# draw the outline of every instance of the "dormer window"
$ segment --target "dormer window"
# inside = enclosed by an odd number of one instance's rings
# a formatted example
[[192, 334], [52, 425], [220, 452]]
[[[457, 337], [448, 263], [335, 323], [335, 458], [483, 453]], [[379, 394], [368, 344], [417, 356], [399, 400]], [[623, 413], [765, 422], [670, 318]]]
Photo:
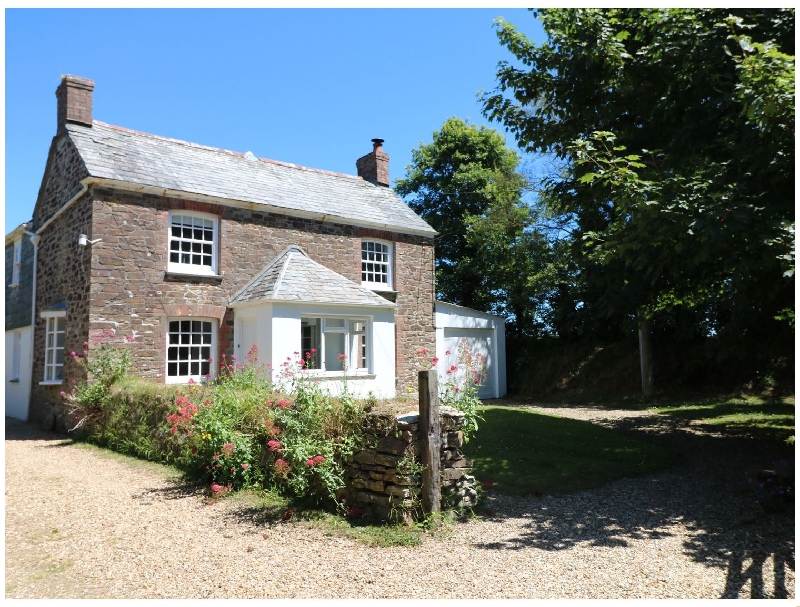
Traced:
[[170, 215], [169, 253], [168, 271], [177, 273], [214, 276], [218, 274], [217, 252], [218, 248], [218, 217], [197, 213], [177, 212]]
[[392, 253], [392, 244], [380, 241], [362, 240], [362, 285], [375, 290], [393, 290]]

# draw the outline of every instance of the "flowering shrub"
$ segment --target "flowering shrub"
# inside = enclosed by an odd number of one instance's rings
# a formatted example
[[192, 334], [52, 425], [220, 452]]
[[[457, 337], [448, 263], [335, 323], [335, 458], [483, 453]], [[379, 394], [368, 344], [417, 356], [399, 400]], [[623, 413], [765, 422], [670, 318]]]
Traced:
[[[466, 340], [465, 338], [458, 344], [457, 362], [445, 370], [444, 377], [439, 377], [439, 399], [441, 405], [452, 407], [464, 413], [465, 417], [463, 430], [465, 443], [474, 433], [478, 427], [478, 420], [483, 419], [478, 415], [477, 408], [482, 403], [478, 395], [481, 386], [486, 382], [485, 359], [480, 353], [473, 354]], [[418, 364], [421, 369], [428, 369], [435, 368], [439, 361], [437, 357], [428, 358], [429, 352], [428, 348], [421, 348], [416, 351]], [[446, 355], [450, 356], [451, 352], [447, 350]]]
[[244, 363], [231, 363], [231, 359], [223, 357], [219, 379], [200, 385], [190, 385], [176, 392], [174, 410], [167, 416], [168, 432], [177, 456], [177, 464], [190, 476], [211, 484], [236, 489], [246, 485], [271, 486], [292, 496], [315, 502], [335, 503], [335, 492], [344, 485], [343, 463], [355, 450], [360, 432], [361, 409], [355, 406], [349, 397], [334, 399], [322, 392], [317, 384], [307, 380], [307, 358], [288, 359], [279, 371], [279, 386], [269, 381], [263, 373], [253, 369], [258, 365], [256, 349], [251, 349]]
[[[314, 352], [310, 356], [290, 358], [279, 368], [273, 381], [266, 365], [258, 364], [258, 348], [252, 347], [244, 361], [222, 355], [217, 379], [176, 387], [150, 384], [139, 401], [132, 399], [129, 393], [111, 391], [112, 384], [124, 378], [126, 388], [147, 384], [144, 380], [127, 375], [130, 346], [109, 343], [116, 335], [104, 333], [92, 347], [73, 358], [87, 370], [87, 381], [75, 383], [70, 393], [64, 392], [64, 398], [91, 428], [98, 443], [145, 458], [176, 465], [189, 477], [205, 483], [214, 498], [248, 485], [274, 488], [288, 495], [318, 504], [336, 505], [336, 491], [344, 486], [343, 464], [361, 445], [363, 409], [348, 393], [345, 384], [343, 397], [334, 398], [321, 390], [318, 383], [309, 380], [309, 368], [315, 365]], [[134, 445], [128, 440], [129, 418], [135, 420]], [[346, 370], [347, 360], [343, 355], [340, 362]]]
[[[88, 341], [84, 342], [81, 356], [74, 351], [68, 354], [83, 370], [81, 380], [73, 380], [70, 390], [61, 392], [68, 412], [75, 424], [71, 430], [75, 430], [103, 416], [110, 402], [112, 386], [127, 374], [130, 364], [130, 354], [127, 348], [121, 348], [112, 343], [116, 337], [115, 330], [101, 330], [91, 336], [92, 346]], [[128, 335], [126, 342], [131, 343], [134, 339]]]

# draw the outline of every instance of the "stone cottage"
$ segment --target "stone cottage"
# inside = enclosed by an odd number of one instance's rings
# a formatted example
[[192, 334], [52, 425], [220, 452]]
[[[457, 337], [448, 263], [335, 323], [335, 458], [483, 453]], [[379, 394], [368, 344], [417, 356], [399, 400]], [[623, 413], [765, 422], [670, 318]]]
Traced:
[[61, 402], [60, 393], [80, 371], [69, 355], [100, 332], [113, 330], [118, 340], [129, 339], [133, 365], [140, 375], [159, 382], [182, 383], [215, 377], [221, 356], [242, 358], [257, 350], [259, 362], [278, 368], [283, 362], [312, 354], [309, 372], [334, 390], [345, 373], [350, 391], [387, 398], [416, 385], [415, 353], [420, 347], [435, 351], [434, 231], [389, 188], [389, 158], [376, 138], [371, 151], [357, 161], [357, 176], [322, 171], [139, 132], [93, 120], [93, 81], [66, 75], [57, 90], [57, 125], [32, 220], [26, 228], [36, 245], [33, 255], [33, 336], [31, 418], [38, 421], [52, 420]]

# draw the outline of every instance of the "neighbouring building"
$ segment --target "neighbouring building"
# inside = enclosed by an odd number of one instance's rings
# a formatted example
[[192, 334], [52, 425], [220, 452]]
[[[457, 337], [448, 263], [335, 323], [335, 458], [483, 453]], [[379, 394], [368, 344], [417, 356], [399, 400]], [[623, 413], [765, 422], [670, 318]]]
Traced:
[[28, 224], [22, 224], [5, 236], [5, 303], [6, 307], [5, 328], [5, 416], [23, 420], [28, 420], [31, 385], [32, 340], [33, 336], [32, 320], [34, 245], [29, 237], [34, 235], [28, 231]]

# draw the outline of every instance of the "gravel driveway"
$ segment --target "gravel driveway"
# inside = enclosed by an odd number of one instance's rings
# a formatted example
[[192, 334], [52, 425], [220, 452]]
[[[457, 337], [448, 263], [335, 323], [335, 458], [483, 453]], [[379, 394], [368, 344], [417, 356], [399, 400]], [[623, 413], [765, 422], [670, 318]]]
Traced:
[[621, 480], [599, 489], [562, 498], [488, 496], [496, 516], [453, 524], [448, 530], [427, 536], [420, 547], [373, 548], [301, 523], [258, 524], [242, 514], [241, 506], [225, 499], [211, 505], [157, 469], [72, 445], [61, 436], [6, 418], [5, 540], [6, 598], [613, 598], [795, 598], [794, 519], [786, 516], [759, 516], [742, 474], [749, 465], [767, 465], [774, 454], [752, 441], [716, 437], [663, 416], [607, 409], [534, 407], [545, 412], [584, 419], [632, 432], [641, 432], [676, 449], [682, 456], [680, 465], [653, 476]]

